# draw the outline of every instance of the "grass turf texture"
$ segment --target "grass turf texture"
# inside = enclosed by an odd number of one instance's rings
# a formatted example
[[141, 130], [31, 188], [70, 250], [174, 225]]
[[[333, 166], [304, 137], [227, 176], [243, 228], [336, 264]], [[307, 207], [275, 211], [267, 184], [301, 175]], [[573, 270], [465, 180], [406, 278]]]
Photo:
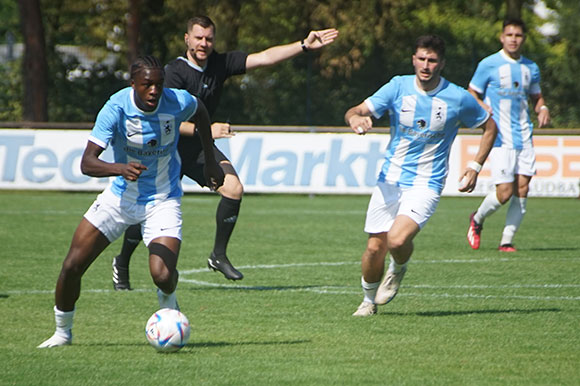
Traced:
[[0, 191], [0, 311], [3, 317], [0, 332], [0, 385], [157, 385], [161, 384], [230, 385], [428, 384], [439, 385], [576, 385], [580, 383], [580, 234], [578, 230], [579, 199], [532, 198], [528, 202], [528, 212], [515, 241], [518, 253], [497, 252], [506, 207], [485, 221], [481, 250], [471, 251], [465, 239], [469, 216], [482, 198], [443, 198], [436, 212], [415, 241], [415, 252], [397, 298], [371, 318], [356, 318], [351, 315], [363, 298], [360, 286], [360, 257], [367, 239], [362, 229], [368, 196], [246, 195], [228, 253], [234, 264], [246, 275], [243, 281], [232, 283], [205, 267], [213, 241], [217, 195], [188, 195], [183, 199], [184, 238], [178, 267], [181, 273], [178, 295], [180, 306], [192, 324], [190, 343], [176, 354], [158, 354], [146, 343], [144, 324], [157, 307], [157, 298], [148, 271], [145, 247], [139, 247], [131, 263], [132, 292], [112, 291], [110, 262], [120, 249], [120, 239], [110, 246], [86, 272], [75, 318], [73, 346], [36, 350], [36, 346], [54, 332], [53, 291], [60, 267], [78, 222], [97, 194], [93, 193], [31, 192]]

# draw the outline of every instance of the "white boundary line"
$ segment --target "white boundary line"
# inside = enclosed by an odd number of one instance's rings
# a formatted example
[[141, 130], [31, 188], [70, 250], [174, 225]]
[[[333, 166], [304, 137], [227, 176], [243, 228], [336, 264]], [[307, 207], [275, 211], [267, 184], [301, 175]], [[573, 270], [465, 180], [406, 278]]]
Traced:
[[[274, 285], [266, 286], [248, 286], [237, 284], [221, 284], [193, 279], [184, 278], [183, 276], [204, 273], [215, 273], [207, 268], [200, 268], [180, 271], [180, 282], [206, 287], [242, 290], [264, 290], [298, 292], [311, 292], [320, 294], [341, 295], [360, 294], [361, 290], [356, 286], [322, 286], [298, 288], [286, 288]], [[433, 290], [442, 289], [486, 290], [501, 289], [549, 289], [580, 288], [580, 284], [522, 284], [500, 285], [431, 285], [427, 284], [411, 285], [403, 285], [402, 288], [411, 289], [429, 289]], [[580, 296], [533, 296], [511, 295], [464, 294], [407, 293], [403, 291], [399, 296], [450, 298], [506, 299], [541, 300], [563, 300], [580, 301]], [[246, 270], [253, 269], [281, 269], [297, 267], [328, 266], [359, 265], [358, 262], [328, 262], [255, 265], [240, 266], [237, 268]], [[475, 259], [425, 260], [414, 260], [413, 263], [478, 263], [519, 261], [523, 258], [511, 259], [506, 257], [501, 259]], [[53, 294], [54, 290], [8, 290], [0, 293], [10, 295]], [[116, 291], [107, 289], [85, 289], [84, 293], [111, 293]], [[153, 288], [149, 289], [135, 289], [134, 292], [154, 292]]]

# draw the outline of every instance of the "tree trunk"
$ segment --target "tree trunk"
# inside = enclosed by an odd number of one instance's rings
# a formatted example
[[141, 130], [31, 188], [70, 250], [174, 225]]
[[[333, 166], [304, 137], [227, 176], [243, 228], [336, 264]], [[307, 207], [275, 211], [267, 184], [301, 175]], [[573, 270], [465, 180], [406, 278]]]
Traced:
[[127, 24], [128, 54], [127, 58], [129, 68], [139, 55], [139, 43], [140, 27], [141, 21], [139, 7], [140, 9], [141, 0], [129, 0], [129, 4]]
[[44, 31], [39, 0], [19, 0], [20, 21], [22, 31], [25, 41], [25, 51], [22, 66], [24, 89], [23, 114], [23, 119], [30, 121], [48, 121], [47, 106], [47, 66]]
[[523, 0], [506, 0], [506, 7], [507, 5], [506, 16], [508, 18], [512, 18], [521, 19], [521, 12], [522, 8]]

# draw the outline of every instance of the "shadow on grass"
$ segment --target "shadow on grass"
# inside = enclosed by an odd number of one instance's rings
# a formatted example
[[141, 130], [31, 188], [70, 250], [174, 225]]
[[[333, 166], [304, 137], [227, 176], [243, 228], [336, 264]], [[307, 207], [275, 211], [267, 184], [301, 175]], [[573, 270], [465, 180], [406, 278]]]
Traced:
[[10, 298], [9, 297], [9, 295], [7, 294], [0, 294], [0, 299]]
[[[285, 340], [280, 341], [257, 341], [235, 342], [225, 342], [221, 341], [211, 342], [191, 342], [186, 345], [185, 348], [202, 348], [223, 347], [246, 346], [274, 346], [291, 345], [311, 343], [311, 340]], [[97, 343], [94, 342], [90, 343], [79, 343], [81, 344], [74, 343], [70, 346], [65, 346], [68, 347], [82, 346], [89, 347], [101, 346], [108, 347], [132, 347], [149, 346], [148, 342], [138, 343]], [[193, 353], [193, 351], [187, 350], [181, 350], [176, 353], [172, 353], [170, 354]]]
[[200, 342], [188, 343], [185, 347], [202, 348], [222, 347], [237, 346], [263, 346], [261, 345], [267, 346], [290, 345], [303, 344], [313, 342], [310, 340], [293, 340], [289, 341], [264, 341], [262, 342], [258, 341], [236, 342]]
[[397, 315], [406, 316], [413, 315], [427, 317], [456, 316], [468, 315], [481, 314], [529, 314], [545, 312], [561, 312], [562, 310], [558, 308], [540, 308], [536, 309], [510, 309], [500, 310], [496, 309], [484, 310], [476, 310], [454, 311], [428, 311], [412, 313], [396, 313], [386, 312], [379, 315], [388, 316]]
[[544, 248], [530, 248], [527, 250], [534, 251], [575, 251], [580, 250], [580, 248], [574, 247], [548, 247]]

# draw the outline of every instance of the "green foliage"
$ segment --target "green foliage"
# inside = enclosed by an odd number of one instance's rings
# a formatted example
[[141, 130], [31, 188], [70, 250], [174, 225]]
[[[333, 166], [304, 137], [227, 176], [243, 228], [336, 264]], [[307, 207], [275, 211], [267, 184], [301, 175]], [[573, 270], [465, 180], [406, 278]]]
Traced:
[[559, 18], [560, 32], [551, 46], [549, 54], [545, 59], [545, 65], [543, 75], [547, 87], [544, 88], [548, 105], [554, 120], [563, 126], [567, 124], [571, 127], [577, 127], [580, 117], [580, 85], [578, 81], [578, 75], [580, 71], [580, 42], [577, 35], [580, 30], [580, 3], [575, 0], [561, 0], [559, 10]]
[[177, 290], [180, 306], [193, 325], [189, 344], [177, 354], [158, 354], [147, 344], [144, 332], [145, 322], [158, 306], [148, 267], [145, 247], [139, 246], [131, 262], [132, 292], [113, 292], [111, 281], [111, 261], [121, 246], [117, 240], [93, 263], [84, 276], [73, 329], [73, 346], [40, 350], [35, 347], [54, 332], [54, 285], [73, 233], [83, 213], [93, 201], [96, 193], [32, 192], [1, 191], [0, 196], [0, 264], [0, 312], [4, 315], [0, 338], [2, 385], [305, 385], [576, 385], [580, 384], [580, 332], [578, 328], [580, 309], [578, 199], [530, 198], [526, 218], [516, 238], [518, 253], [501, 253], [496, 250], [505, 217], [506, 207], [487, 220], [480, 251], [470, 250], [465, 239], [467, 218], [482, 198], [442, 198], [436, 212], [415, 240], [415, 251], [398, 296], [371, 318], [356, 318], [351, 315], [363, 298], [360, 286], [360, 258], [367, 240], [362, 228], [369, 196], [247, 195], [229, 249], [229, 257], [245, 275], [243, 282], [228, 282], [220, 274], [207, 270], [205, 261], [213, 243], [217, 194], [186, 195], [183, 199], [184, 233], [179, 260], [180, 282]]
[[[341, 34], [335, 43], [319, 51], [300, 56], [272, 67], [252, 71], [244, 76], [233, 77], [226, 84], [221, 105], [214, 118], [220, 120], [229, 118], [235, 124], [342, 125], [344, 112], [351, 106], [359, 103], [395, 75], [412, 73], [411, 58], [416, 36], [426, 33], [436, 33], [445, 38], [448, 48], [444, 77], [466, 88], [479, 60], [501, 48], [498, 39], [506, 9], [506, 0], [474, 0], [467, 2], [459, 0], [335, 0], [331, 2], [312, 0], [293, 1], [263, 0], [194, 0], [185, 2], [177, 0], [141, 0], [139, 7], [141, 17], [140, 48], [142, 54], [154, 54], [166, 63], [184, 52], [183, 36], [188, 18], [198, 14], [208, 14], [217, 24], [216, 50], [221, 51], [240, 49], [250, 53], [304, 38], [311, 29], [338, 28]], [[48, 44], [51, 86], [63, 89], [50, 91], [50, 120], [91, 120], [107, 97], [106, 93], [119, 88], [121, 76], [112, 74], [128, 68], [126, 18], [128, 2], [112, 0], [43, 0], [42, 7]], [[580, 6], [577, 0], [547, 0], [546, 4], [557, 12], [560, 33], [552, 39], [545, 38], [536, 29], [543, 21], [533, 13], [534, 0], [523, 0], [522, 15], [530, 30], [523, 53], [538, 63], [542, 72], [542, 90], [550, 107], [554, 127], [575, 127], [580, 117], [579, 99], [580, 85], [575, 79], [580, 71], [580, 49], [578, 39]], [[115, 56], [117, 65], [107, 68], [108, 76], [91, 75], [91, 79], [68, 81], [66, 73], [77, 69], [66, 59], [58, 56], [56, 46], [64, 44], [91, 47]], [[2, 10], [0, 31], [17, 26], [17, 9], [13, 1], [1, 0]], [[102, 69], [103, 60], [96, 60], [97, 66]]]

